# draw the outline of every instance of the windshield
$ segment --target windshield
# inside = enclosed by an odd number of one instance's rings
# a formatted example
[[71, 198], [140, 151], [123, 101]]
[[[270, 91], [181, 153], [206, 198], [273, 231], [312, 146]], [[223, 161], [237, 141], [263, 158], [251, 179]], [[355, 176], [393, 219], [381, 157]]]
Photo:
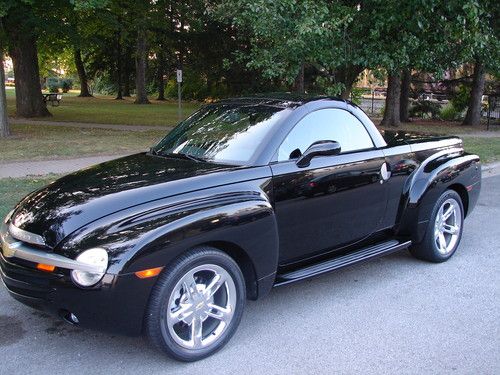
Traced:
[[195, 159], [238, 165], [247, 164], [255, 155], [256, 149], [275, 123], [283, 117], [287, 109], [262, 105], [220, 104], [213, 104], [202, 108], [177, 126], [162, 140], [152, 149], [153, 153], [166, 156], [183, 156]]

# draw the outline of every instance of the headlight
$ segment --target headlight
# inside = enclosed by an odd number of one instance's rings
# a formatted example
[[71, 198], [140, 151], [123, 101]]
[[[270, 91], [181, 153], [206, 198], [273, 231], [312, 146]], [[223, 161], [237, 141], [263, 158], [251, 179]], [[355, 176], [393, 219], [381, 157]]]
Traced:
[[[106, 268], [108, 264], [108, 254], [106, 250], [101, 248], [92, 248], [81, 253], [76, 259], [79, 262], [94, 265], [102, 266]], [[96, 284], [101, 280], [105, 273], [93, 273], [84, 271], [76, 270], [72, 270], [71, 273], [72, 278], [75, 283], [81, 286], [88, 287]]]

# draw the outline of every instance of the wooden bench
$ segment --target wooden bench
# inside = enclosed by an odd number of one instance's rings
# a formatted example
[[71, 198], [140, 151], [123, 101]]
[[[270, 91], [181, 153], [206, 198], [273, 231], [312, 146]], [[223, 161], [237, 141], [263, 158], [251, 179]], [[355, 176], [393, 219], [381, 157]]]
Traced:
[[63, 94], [55, 93], [50, 93], [48, 94], [43, 94], [43, 98], [45, 103], [49, 103], [53, 106], [59, 106], [63, 96], [61, 95]]

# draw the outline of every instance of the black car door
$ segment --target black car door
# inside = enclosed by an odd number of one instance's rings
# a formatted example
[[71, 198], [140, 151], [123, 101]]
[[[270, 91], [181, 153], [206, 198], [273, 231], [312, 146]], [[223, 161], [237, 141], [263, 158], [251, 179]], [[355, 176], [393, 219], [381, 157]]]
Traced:
[[[285, 264], [348, 245], [360, 241], [379, 229], [385, 213], [388, 193], [384, 179], [387, 175], [381, 173], [385, 166], [385, 159], [382, 151], [376, 149], [363, 124], [348, 111], [342, 109], [326, 108], [309, 113], [297, 123], [282, 143], [272, 164], [274, 195], [280, 242], [280, 264]], [[332, 156], [319, 156], [312, 159], [309, 166], [301, 168], [296, 163], [297, 159], [313, 142], [327, 140], [339, 142], [342, 149], [340, 154]]]

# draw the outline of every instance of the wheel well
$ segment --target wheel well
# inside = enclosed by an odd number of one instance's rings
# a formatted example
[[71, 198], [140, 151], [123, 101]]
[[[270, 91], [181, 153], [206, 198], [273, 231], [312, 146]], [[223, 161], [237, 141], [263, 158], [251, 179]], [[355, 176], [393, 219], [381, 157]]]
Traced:
[[216, 241], [207, 243], [203, 245], [211, 246], [216, 248], [224, 252], [233, 258], [236, 262], [240, 268], [243, 274], [245, 281], [246, 286], [247, 298], [254, 300], [258, 298], [257, 279], [253, 263], [249, 256], [242, 248], [235, 244], [230, 242], [220, 241]]
[[466, 189], [463, 185], [459, 184], [450, 185], [448, 189], [453, 190], [458, 193], [461, 198], [464, 209], [464, 217], [466, 217], [468, 212], [469, 199], [467, 190]]

